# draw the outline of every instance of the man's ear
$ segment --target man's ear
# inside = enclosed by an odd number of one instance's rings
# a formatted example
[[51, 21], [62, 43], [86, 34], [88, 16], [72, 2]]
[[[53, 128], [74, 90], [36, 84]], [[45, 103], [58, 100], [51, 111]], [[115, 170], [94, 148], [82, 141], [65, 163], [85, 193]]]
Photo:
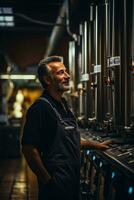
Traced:
[[47, 76], [44, 76], [44, 80], [47, 85], [50, 85], [51, 81], [51, 78]]

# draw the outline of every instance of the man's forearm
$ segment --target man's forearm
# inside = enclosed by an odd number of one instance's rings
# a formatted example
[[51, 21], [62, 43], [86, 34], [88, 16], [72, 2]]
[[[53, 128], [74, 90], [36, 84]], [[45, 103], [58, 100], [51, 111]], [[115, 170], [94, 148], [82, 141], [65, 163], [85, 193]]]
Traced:
[[89, 140], [81, 139], [80, 144], [81, 142], [81, 148], [86, 149], [90, 148], [91, 149], [105, 150], [108, 148], [108, 144], [109, 146], [112, 142], [112, 140], [107, 140], [103, 142], [100, 143], [92, 140]]
[[81, 147], [86, 149], [87, 148], [93, 149], [97, 149], [99, 144], [98, 143], [94, 141], [81, 139]]
[[46, 183], [52, 178], [51, 176], [46, 169], [42, 161], [39, 153], [38, 150], [31, 145], [25, 145], [24, 147], [23, 145], [22, 151], [29, 166], [36, 175], [38, 178], [39, 179], [45, 184]]

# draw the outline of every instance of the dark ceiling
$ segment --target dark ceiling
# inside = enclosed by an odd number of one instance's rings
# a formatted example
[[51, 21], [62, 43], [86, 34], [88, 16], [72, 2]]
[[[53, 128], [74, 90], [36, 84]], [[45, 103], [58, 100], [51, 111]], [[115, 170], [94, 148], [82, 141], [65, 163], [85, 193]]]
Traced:
[[[39, 0], [35, 1], [35, 0], [31, 1], [11, 0], [0, 0], [0, 16], [6, 15], [3, 11], [4, 8], [11, 8], [13, 13], [7, 15], [13, 15], [14, 19], [14, 26], [9, 27], [7, 26], [0, 26], [0, 41], [1, 45], [0, 50], [0, 57], [4, 57], [4, 54], [10, 58], [8, 59], [16, 64], [21, 68], [25, 68], [29, 65], [38, 63], [39, 59], [46, 54], [50, 54], [56, 45], [56, 41], [58, 41], [58, 37], [62, 34], [65, 27], [62, 22], [63, 22], [64, 15], [61, 11], [63, 6], [64, 0]], [[64, 41], [60, 41], [60, 49], [63, 55], [67, 52], [64, 53]]]
[[[32, 1], [10, 0], [1, 0], [0, 3], [0, 7], [5, 7], [12, 8], [13, 12], [15, 27], [14, 25], [14, 29], [11, 27], [5, 28], [7, 32], [7, 29], [11, 31], [13, 30], [28, 31], [36, 29], [38, 30], [42, 30], [49, 34], [50, 33], [57, 18], [59, 14], [59, 12], [64, 0], [40, 0]], [[1, 32], [3, 30], [4, 32], [4, 27], [0, 27]]]
[[[84, 3], [80, 0], [67, 0], [69, 1], [61, 0], [31, 0], [0, 0], [0, 18], [3, 14], [3, 8], [11, 8], [14, 19], [14, 26], [0, 26], [0, 60], [1, 62], [1, 57], [6, 56], [22, 70], [28, 68], [26, 67], [32, 64], [35, 65], [39, 62], [40, 58], [53, 54], [60, 54], [67, 59], [68, 49], [68, 41], [72, 39], [70, 36], [71, 30], [73, 34], [76, 30], [76, 25], [80, 20], [86, 12], [84, 11], [89, 8], [85, 3], [89, 0], [84, 0]], [[71, 23], [70, 22], [69, 32], [66, 25], [67, 17]], [[65, 2], [68, 2], [69, 7], [67, 8]], [[3, 66], [0, 62], [0, 69], [2, 65]], [[71, 25], [73, 21], [73, 25]]]

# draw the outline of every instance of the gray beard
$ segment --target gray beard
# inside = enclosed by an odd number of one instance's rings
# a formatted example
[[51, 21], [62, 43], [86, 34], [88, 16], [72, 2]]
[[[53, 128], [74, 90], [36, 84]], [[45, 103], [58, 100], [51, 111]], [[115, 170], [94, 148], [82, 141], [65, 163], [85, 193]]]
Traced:
[[61, 84], [54, 80], [53, 79], [53, 83], [58, 91], [63, 92], [68, 91], [70, 88], [70, 86], [68, 85]]
[[57, 84], [57, 87], [56, 87], [58, 91], [64, 92], [69, 90], [70, 89], [69, 85], [67, 85]]

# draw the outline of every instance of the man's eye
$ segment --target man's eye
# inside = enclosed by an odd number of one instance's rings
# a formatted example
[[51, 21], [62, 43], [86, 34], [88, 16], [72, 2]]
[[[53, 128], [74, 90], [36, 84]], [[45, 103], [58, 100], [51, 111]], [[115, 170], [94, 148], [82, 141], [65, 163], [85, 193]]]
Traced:
[[64, 74], [64, 70], [62, 70], [57, 73], [58, 74]]

